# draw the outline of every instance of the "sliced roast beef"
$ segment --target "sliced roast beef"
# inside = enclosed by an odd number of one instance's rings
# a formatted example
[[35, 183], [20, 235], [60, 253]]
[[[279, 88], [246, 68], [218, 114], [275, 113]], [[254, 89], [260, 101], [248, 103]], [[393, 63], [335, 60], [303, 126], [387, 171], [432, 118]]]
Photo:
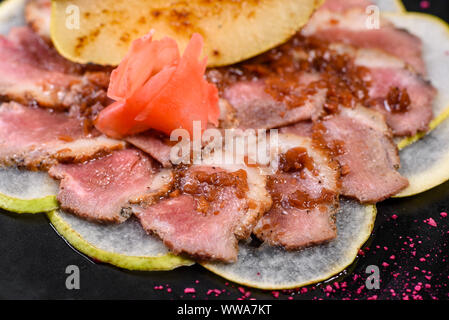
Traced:
[[433, 117], [433, 104], [436, 93], [436, 89], [427, 81], [405, 68], [401, 69], [381, 68], [370, 69], [370, 77], [372, 85], [370, 89], [370, 96], [373, 99], [371, 103], [374, 108], [384, 114], [388, 125], [392, 128], [394, 135], [399, 136], [411, 136], [419, 132], [424, 132], [429, 129], [429, 125]]
[[226, 262], [236, 262], [238, 251], [238, 240], [248, 238], [259, 217], [271, 204], [271, 200], [265, 189], [265, 180], [254, 168], [228, 168], [197, 166], [191, 166], [190, 168], [178, 169], [175, 175], [175, 188], [166, 199], [148, 207], [142, 207], [134, 209], [141, 222], [144, 229], [159, 236], [168, 247], [176, 254], [185, 254], [199, 259], [216, 260]]
[[372, 48], [382, 50], [403, 60], [414, 68], [419, 73], [426, 75], [426, 68], [422, 56], [422, 43], [420, 39], [407, 31], [397, 28], [387, 20], [381, 17], [379, 27], [367, 28], [367, 22], [370, 19], [366, 12], [367, 1], [327, 0], [325, 5], [318, 10], [314, 14], [302, 31], [302, 34], [306, 36], [313, 36], [319, 39], [332, 42], [340, 42], [362, 48]]
[[294, 134], [303, 137], [307, 137], [312, 138], [313, 134], [313, 129], [314, 123], [311, 121], [302, 121], [293, 125], [285, 127], [280, 128], [280, 133], [285, 134]]
[[101, 158], [78, 164], [58, 164], [50, 169], [49, 173], [53, 178], [61, 180], [58, 198], [61, 208], [79, 216], [93, 221], [104, 222], [124, 222], [131, 214], [131, 204], [144, 198], [147, 202], [168, 191], [170, 187], [172, 179], [171, 173], [166, 171], [161, 172], [155, 162], [141, 152], [130, 149], [124, 149], [110, 154]]
[[388, 125], [392, 128], [394, 135], [401, 136], [408, 136], [416, 134], [419, 131], [427, 131], [429, 124], [433, 117], [433, 102], [436, 95], [436, 89], [420, 75], [408, 68], [408, 65], [401, 60], [382, 51], [374, 49], [358, 49], [350, 46], [338, 44], [332, 44], [331, 48], [342, 54], [349, 55], [355, 59], [355, 64], [359, 66], [369, 68], [366, 76], [366, 80], [370, 85], [368, 92], [369, 98], [367, 104], [384, 114]]
[[297, 104], [289, 105], [284, 101], [280, 101], [276, 99], [266, 91], [268, 85], [265, 80], [253, 81], [242, 81], [229, 86], [224, 91], [223, 97], [230, 103], [234, 110], [233, 117], [236, 121], [238, 128], [247, 129], [269, 129], [283, 126], [294, 123], [299, 121], [311, 119], [320, 113], [325, 99], [325, 91], [321, 90], [311, 93], [307, 92], [307, 85], [319, 79], [318, 75], [305, 75], [299, 77], [297, 81], [304, 84], [288, 94], [293, 98], [294, 97], [302, 100]]
[[49, 43], [51, 41], [50, 36], [50, 27], [51, 5], [51, 0], [27, 0], [27, 3], [25, 7], [25, 18], [29, 26], [42, 38]]
[[43, 107], [48, 107], [53, 109], [66, 110], [70, 108], [84, 109], [97, 104], [106, 104], [106, 90], [109, 79], [109, 73], [101, 71], [84, 72], [83, 67], [66, 60], [29, 28], [25, 27], [12, 29], [8, 37], [0, 36], [0, 69], [3, 75], [0, 80], [0, 96], [25, 104], [32, 104], [36, 103]]
[[172, 167], [172, 163], [170, 161], [171, 144], [167, 137], [161, 133], [151, 130], [146, 132], [139, 134], [127, 137], [125, 140], [136, 147], [150, 155], [155, 159], [161, 163], [164, 167], [168, 168]]
[[272, 207], [261, 219], [254, 230], [256, 236], [271, 245], [281, 246], [289, 250], [294, 250], [330, 241], [336, 237], [335, 215], [338, 207], [339, 183], [339, 175], [338, 166], [331, 159], [328, 153], [315, 145], [311, 139], [298, 136], [294, 134], [281, 134], [279, 138], [280, 144], [280, 151], [279, 170], [276, 174], [269, 176], [267, 186], [273, 201]]
[[17, 165], [22, 167], [44, 169], [60, 161], [73, 161], [78, 162], [87, 160], [99, 154], [107, 153], [113, 150], [123, 148], [124, 143], [101, 135], [97, 132], [87, 133], [83, 122], [78, 119], [70, 117], [63, 113], [52, 112], [48, 110], [31, 107], [26, 107], [14, 102], [0, 104], [0, 162], [5, 165]]
[[314, 127], [314, 137], [320, 141], [328, 147], [341, 166], [342, 195], [353, 197], [364, 203], [375, 203], [386, 199], [399, 192], [408, 186], [408, 181], [397, 172], [400, 164], [397, 147], [392, 140], [392, 134], [385, 122], [383, 115], [375, 111], [361, 107], [354, 109], [342, 108], [341, 112], [324, 119]]

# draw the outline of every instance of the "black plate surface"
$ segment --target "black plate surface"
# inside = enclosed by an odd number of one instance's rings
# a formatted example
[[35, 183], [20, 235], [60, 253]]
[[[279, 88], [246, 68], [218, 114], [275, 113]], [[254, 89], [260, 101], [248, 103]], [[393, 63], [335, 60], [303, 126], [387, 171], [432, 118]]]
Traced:
[[[180, 268], [169, 272], [134, 272], [126, 271], [104, 264], [96, 264], [71, 248], [52, 228], [44, 215], [18, 215], [0, 211], [0, 299], [7, 299], [236, 299], [241, 297], [263, 299], [344, 299], [449, 299], [449, 217], [444, 218], [440, 213], [449, 211], [449, 182], [421, 195], [405, 199], [389, 200], [378, 205], [378, 217], [374, 233], [354, 264], [338, 277], [325, 283], [304, 289], [275, 292], [255, 290], [230, 283], [198, 266]], [[405, 1], [409, 10], [428, 12], [449, 20], [449, 2], [445, 0], [428, 1], [431, 6], [423, 11], [420, 5], [421, 1]], [[65, 284], [67, 276], [65, 272], [68, 265], [77, 265], [80, 270], [80, 290], [68, 290]], [[380, 290], [369, 290], [364, 286], [368, 275], [364, 272], [370, 264], [380, 268]], [[435, 221], [436, 228], [425, 222], [429, 217]], [[195, 293], [184, 293], [185, 288], [195, 288]], [[220, 290], [220, 294], [209, 291], [214, 289]]]

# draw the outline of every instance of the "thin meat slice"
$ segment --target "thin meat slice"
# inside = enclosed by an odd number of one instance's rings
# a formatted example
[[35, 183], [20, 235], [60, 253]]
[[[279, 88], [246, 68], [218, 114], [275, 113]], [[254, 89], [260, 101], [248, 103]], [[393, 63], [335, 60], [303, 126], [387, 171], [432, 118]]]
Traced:
[[333, 42], [339, 42], [363, 48], [370, 48], [382, 50], [403, 60], [418, 72], [424, 75], [426, 74], [426, 67], [422, 57], [422, 43], [420, 39], [405, 30], [396, 28], [392, 23], [381, 17], [379, 23], [379, 29], [376, 25], [369, 29], [366, 23], [370, 21], [366, 11], [366, 7], [367, 1], [327, 0], [325, 5], [315, 12], [315, 13], [301, 32], [306, 36], [313, 36], [322, 40]]
[[227, 127], [237, 127], [243, 129], [270, 129], [285, 126], [299, 121], [306, 120], [316, 117], [321, 111], [326, 95], [325, 91], [321, 90], [311, 93], [307, 93], [307, 86], [313, 82], [318, 81], [319, 77], [316, 75], [307, 75], [298, 76], [298, 81], [299, 87], [295, 89], [295, 93], [288, 94], [304, 98], [299, 105], [288, 105], [283, 101], [279, 101], [266, 91], [267, 85], [265, 80], [251, 81], [240, 81], [226, 87], [222, 98], [226, 100], [233, 109], [232, 115], [233, 123]]
[[59, 161], [73, 161], [78, 162], [87, 160], [99, 154], [104, 154], [116, 149], [124, 148], [124, 142], [110, 139], [95, 132], [86, 135], [83, 122], [78, 119], [70, 117], [63, 113], [51, 112], [44, 109], [23, 106], [15, 102], [0, 104], [0, 163], [7, 165], [15, 165], [30, 168], [45, 169], [55, 164]]
[[265, 189], [265, 180], [254, 168], [226, 168], [198, 166], [193, 166], [177, 174], [178, 178], [175, 182], [176, 188], [168, 198], [148, 207], [134, 208], [135, 212], [147, 232], [157, 234], [167, 247], [176, 254], [186, 254], [198, 259], [228, 262], [234, 262], [238, 259], [238, 239], [247, 239], [262, 213], [270, 207], [272, 201]]
[[332, 12], [338, 12], [340, 13], [345, 12], [351, 9], [355, 9], [357, 8], [363, 10], [364, 10], [369, 6], [373, 4], [371, 1], [367, 0], [326, 0], [322, 6], [321, 5], [320, 10], [328, 10]]
[[279, 170], [276, 174], [269, 176], [267, 185], [273, 201], [272, 207], [261, 219], [254, 230], [254, 234], [260, 239], [271, 245], [283, 247], [288, 250], [295, 250], [330, 241], [338, 235], [335, 224], [335, 215], [339, 205], [338, 199], [339, 191], [339, 174], [338, 167], [331, 159], [328, 153], [313, 144], [312, 139], [298, 136], [294, 134], [283, 134], [279, 136], [281, 151], [281, 158]]
[[311, 121], [302, 121], [293, 125], [285, 127], [280, 128], [279, 132], [283, 134], [294, 134], [303, 137], [307, 137], [312, 138], [313, 134], [313, 129], [314, 123]]
[[[377, 68], [370, 70], [371, 81], [372, 85], [369, 91], [370, 97], [374, 99], [372, 102], [374, 108], [385, 115], [387, 123], [393, 130], [394, 135], [399, 136], [410, 136], [414, 135], [418, 132], [425, 132], [429, 129], [429, 125], [434, 116], [433, 111], [433, 104], [437, 91], [428, 81], [404, 68], [400, 70], [387, 68]], [[401, 103], [405, 105], [401, 111]], [[405, 98], [405, 102], [400, 102]]]
[[358, 199], [361, 203], [375, 203], [386, 199], [399, 192], [408, 186], [408, 180], [400, 175], [397, 171], [400, 165], [397, 147], [392, 140], [392, 134], [385, 122], [383, 115], [375, 111], [361, 107], [354, 109], [342, 108], [341, 112], [324, 119], [314, 127], [314, 136], [318, 137], [322, 142], [328, 146], [341, 166], [342, 175], [341, 179], [342, 185], [342, 195]]
[[153, 130], [152, 130], [136, 135], [126, 137], [125, 140], [136, 147], [148, 154], [161, 163], [164, 167], [168, 168], [172, 167], [172, 163], [170, 161], [171, 144], [167, 137], [160, 133]]
[[83, 73], [82, 66], [67, 61], [35, 33], [27, 27], [13, 28], [7, 37], [0, 35], [0, 69], [3, 75], [0, 80], [0, 96], [25, 104], [38, 104], [43, 107], [61, 110], [67, 110], [71, 108], [79, 108], [83, 109], [98, 104], [106, 104], [106, 91], [109, 79], [109, 73], [101, 71], [87, 72]]
[[369, 100], [369, 105], [385, 115], [387, 123], [393, 130], [394, 135], [399, 136], [410, 136], [420, 132], [428, 131], [428, 126], [433, 117], [433, 104], [436, 93], [436, 89], [419, 74], [410, 69], [402, 60], [376, 49], [359, 49], [349, 46], [338, 44], [332, 44], [331, 48], [342, 54], [349, 55], [354, 58], [355, 65], [368, 68], [368, 72], [366, 76], [366, 80], [370, 85], [368, 90]]
[[160, 172], [156, 164], [148, 157], [138, 151], [130, 149], [124, 149], [113, 153], [101, 158], [84, 163], [76, 164], [59, 164], [53, 167], [49, 171], [50, 176], [61, 181], [59, 193], [57, 197], [61, 208], [86, 219], [99, 222], [124, 222], [131, 214], [131, 203], [144, 196], [149, 199], [166, 192], [170, 188], [171, 177], [169, 173], [165, 183], [161, 183], [156, 177]]
[[50, 27], [51, 5], [51, 0], [28, 0], [25, 7], [25, 18], [28, 25], [42, 38], [49, 43], [51, 41], [50, 36]]

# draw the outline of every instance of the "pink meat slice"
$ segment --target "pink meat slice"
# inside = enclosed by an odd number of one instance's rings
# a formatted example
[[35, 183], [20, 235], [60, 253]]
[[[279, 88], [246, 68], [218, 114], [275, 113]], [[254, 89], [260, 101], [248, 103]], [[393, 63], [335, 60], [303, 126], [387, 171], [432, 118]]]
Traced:
[[312, 121], [302, 121], [293, 125], [280, 128], [279, 132], [283, 134], [294, 134], [303, 137], [308, 137], [312, 138], [313, 134], [313, 125], [314, 125]]
[[363, 1], [327, 0], [325, 5], [316, 12], [301, 33], [307, 36], [313, 36], [326, 41], [333, 42], [339, 42], [363, 48], [370, 48], [382, 50], [403, 60], [418, 72], [424, 75], [426, 74], [426, 67], [422, 57], [422, 43], [420, 39], [405, 30], [396, 28], [392, 23], [385, 19], [381, 18], [379, 30], [375, 28], [369, 29], [365, 26], [368, 18], [365, 8], [370, 3]]
[[[379, 102], [374, 104], [375, 109], [384, 114], [388, 125], [392, 128], [394, 136], [410, 136], [414, 135], [418, 132], [426, 132], [429, 128], [429, 124], [433, 118], [433, 104], [437, 91], [430, 83], [418, 75], [405, 68], [401, 69], [383, 68], [370, 68], [371, 84], [369, 92], [370, 97]], [[411, 103], [406, 111], [397, 113], [389, 111], [386, 106], [387, 101], [385, 99], [392, 88], [405, 89], [410, 99]]]
[[[285, 126], [299, 121], [306, 120], [316, 117], [321, 111], [326, 95], [324, 90], [320, 90], [316, 93], [309, 96], [305, 100], [304, 104], [296, 107], [289, 107], [283, 102], [275, 100], [270, 94], [266, 92], [266, 86], [263, 79], [256, 81], [241, 81], [226, 87], [223, 97], [228, 101], [235, 111], [234, 117], [239, 128], [246, 129], [250, 128], [255, 129], [270, 129]], [[304, 75], [299, 77], [298, 82], [303, 84], [303, 89], [309, 84], [319, 79], [319, 75]], [[301, 91], [301, 86], [298, 90], [298, 95], [304, 95]]]
[[383, 115], [373, 110], [360, 107], [356, 109], [349, 109], [345, 108], [338, 114], [324, 119], [321, 123], [320, 133], [327, 144], [339, 151], [334, 155], [342, 167], [342, 195], [358, 199], [361, 203], [374, 203], [382, 201], [401, 191], [408, 186], [408, 180], [400, 175], [397, 170], [400, 166], [400, 162], [397, 147], [392, 140], [392, 134], [385, 122]]
[[43, 107], [48, 107], [54, 109], [68, 109], [74, 106], [86, 107], [98, 103], [103, 103], [106, 99], [105, 89], [108, 83], [108, 73], [99, 71], [82, 73], [82, 67], [66, 60], [61, 56], [41, 38], [28, 27], [20, 27], [11, 30], [8, 36], [0, 36], [0, 69], [3, 75], [0, 80], [0, 96], [25, 104], [38, 104]]
[[106, 153], [112, 150], [124, 148], [123, 142], [107, 138], [96, 132], [86, 135], [83, 124], [80, 120], [70, 117], [65, 114], [32, 107], [28, 107], [12, 102], [0, 105], [0, 163], [7, 165], [15, 165], [32, 168], [44, 169], [60, 161], [85, 161], [99, 154]]
[[162, 134], [154, 131], [149, 131], [143, 133], [131, 136], [125, 138], [126, 141], [131, 144], [148, 154], [161, 163], [164, 167], [168, 168], [172, 167], [172, 163], [170, 162], [170, 158], [171, 146], [166, 142], [164, 137], [162, 137]]
[[[135, 208], [134, 211], [146, 231], [158, 235], [169, 249], [176, 254], [186, 254], [198, 259], [213, 260], [227, 262], [236, 262], [238, 253], [238, 240], [248, 238], [257, 221], [261, 215], [271, 203], [270, 201], [261, 206], [256, 204], [259, 208], [255, 209], [250, 208], [250, 202], [248, 197], [239, 198], [234, 187], [225, 187], [219, 191], [218, 197], [209, 202], [209, 206], [206, 212], [199, 212], [197, 209], [198, 197], [190, 194], [182, 194], [168, 198], [148, 207]], [[210, 174], [224, 170], [217, 167], [192, 166], [185, 177], [179, 181], [184, 187], [192, 183], [191, 173], [198, 172], [204, 172]], [[267, 199], [261, 199], [262, 203]]]
[[[356, 65], [369, 69], [365, 79], [370, 85], [368, 90], [369, 100], [368, 105], [374, 108], [385, 115], [387, 123], [393, 131], [393, 134], [397, 136], [410, 136], [420, 132], [428, 131], [428, 126], [433, 117], [433, 103], [437, 92], [430, 82], [423, 79], [423, 77], [409, 68], [402, 60], [376, 49], [361, 49], [346, 45], [333, 43], [330, 46], [338, 52], [353, 57]], [[397, 112], [391, 109], [395, 106], [389, 106], [388, 99], [390, 90], [406, 91], [410, 101], [410, 103], [405, 110]]]
[[[307, 148], [309, 156], [313, 158], [315, 169], [319, 172], [316, 175], [306, 168], [301, 172], [279, 172], [268, 179], [272, 179], [272, 189], [273, 207], [260, 219], [253, 233], [260, 239], [273, 246], [281, 246], [288, 250], [295, 250], [331, 241], [336, 238], [337, 234], [335, 223], [335, 215], [339, 206], [338, 198], [339, 192], [339, 173], [338, 168], [326, 152], [312, 146], [310, 139], [300, 139], [305, 142], [297, 145]], [[305, 195], [311, 199], [320, 199], [325, 192], [332, 195], [308, 207], [300, 208], [288, 205], [289, 197], [298, 192]]]
[[88, 220], [100, 222], [123, 222], [132, 214], [130, 201], [147, 193], [151, 188], [154, 177], [158, 169], [152, 160], [139, 151], [128, 149], [124, 149], [110, 154], [104, 157], [81, 164], [59, 164], [53, 167], [49, 171], [50, 176], [61, 181], [59, 193], [57, 197], [61, 208]]

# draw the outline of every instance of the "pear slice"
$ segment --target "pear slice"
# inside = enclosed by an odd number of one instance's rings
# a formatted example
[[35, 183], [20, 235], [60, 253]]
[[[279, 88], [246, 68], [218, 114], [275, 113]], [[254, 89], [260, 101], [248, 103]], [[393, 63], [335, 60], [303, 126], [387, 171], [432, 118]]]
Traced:
[[265, 0], [233, 1], [175, 0], [171, 1], [159, 0], [104, 0], [100, 1], [82, 0], [53, 0], [50, 32], [53, 43], [59, 52], [68, 59], [80, 63], [90, 62], [105, 65], [117, 65], [125, 55], [132, 40], [141, 37], [152, 29], [156, 30], [155, 39], [167, 36], [176, 39], [181, 49], [184, 49], [193, 33], [199, 33], [205, 38], [205, 53], [208, 57], [208, 66], [214, 66], [231, 64], [255, 56], [284, 42], [306, 23], [322, 0]]
[[340, 210], [336, 216], [338, 235], [336, 239], [327, 244], [313, 247], [299, 251], [289, 252], [279, 248], [266, 245], [257, 248], [247, 244], [240, 244], [238, 261], [232, 264], [216, 263], [201, 263], [204, 267], [216, 274], [231, 281], [244, 285], [265, 290], [278, 290], [295, 288], [323, 281], [341, 272], [353, 262], [357, 256], [359, 250], [370, 237], [376, 216], [376, 207], [371, 205], [365, 206], [351, 200], [342, 200]]
[[56, 195], [58, 186], [46, 173], [26, 171], [13, 168], [0, 168], [0, 208], [9, 211], [17, 213], [34, 213], [47, 212], [51, 210], [55, 210], [58, 206]]
[[167, 249], [160, 240], [147, 234], [143, 229], [137, 219], [132, 218], [121, 224], [107, 225], [90, 222], [59, 210], [55, 210], [47, 214], [52, 224], [61, 236], [65, 239], [75, 248], [84, 254], [99, 261], [130, 270], [150, 271], [163, 270], [171, 270], [180, 266], [188, 266], [195, 263], [191, 260], [169, 253]]

